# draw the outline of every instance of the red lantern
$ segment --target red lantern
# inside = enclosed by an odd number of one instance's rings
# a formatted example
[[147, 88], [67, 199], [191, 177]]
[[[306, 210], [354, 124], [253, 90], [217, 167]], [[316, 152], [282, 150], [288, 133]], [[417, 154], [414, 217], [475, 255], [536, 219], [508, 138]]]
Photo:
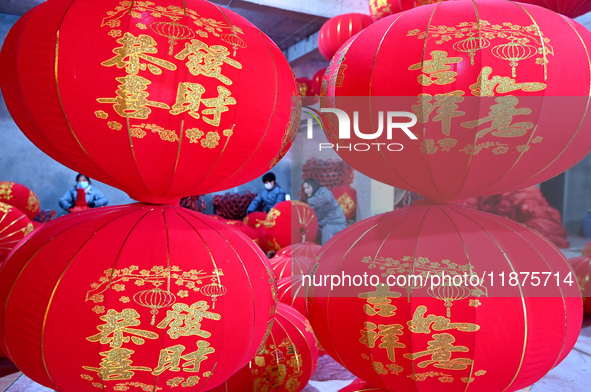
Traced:
[[7, 204], [0, 202], [0, 261], [2, 261], [17, 244], [25, 237], [34, 230], [33, 225], [26, 215], [17, 208]]
[[31, 141], [53, 158], [91, 177], [122, 189], [134, 199], [156, 203], [172, 203], [181, 197], [231, 188], [262, 175], [286, 153], [298, 127], [301, 109], [293, 74], [282, 52], [269, 38], [241, 16], [203, 0], [138, 2], [75, 0], [51, 0], [32, 10], [9, 34], [0, 61], [2, 92], [18, 125]]
[[36, 195], [29, 189], [23, 185], [12, 182], [2, 181], [0, 184], [0, 202], [13, 206], [25, 213], [30, 220], [32, 220], [38, 215], [40, 207], [40, 202]]
[[313, 85], [313, 81], [307, 78], [301, 77], [302, 78], [297, 78], [296, 81], [298, 85], [301, 98], [302, 97], [312, 97], [317, 94], [316, 93], [316, 92]]
[[294, 244], [283, 248], [277, 252], [276, 256], [286, 255], [290, 257], [303, 257], [313, 259], [315, 259], [320, 253], [321, 246], [317, 244], [310, 242], [304, 242], [306, 243]]
[[339, 392], [390, 392], [391, 390], [371, 386], [371, 385], [359, 378], [356, 378], [351, 384], [346, 387], [339, 390]]
[[264, 223], [264, 232], [267, 244], [270, 250], [278, 251], [283, 248], [292, 244], [297, 244], [309, 241], [314, 241], [318, 233], [318, 222], [315, 214], [311, 207], [306, 203], [295, 200], [279, 202], [270, 210]]
[[[585, 48], [591, 45], [591, 33], [581, 25], [544, 8], [504, 1], [476, 0], [472, 1], [449, 1], [413, 9], [374, 23], [342, 47], [327, 71], [329, 79], [326, 106], [334, 106], [338, 97], [338, 107], [350, 115], [352, 131], [349, 139], [345, 127], [339, 127], [335, 115], [329, 114], [328, 140], [339, 147], [337, 153], [354, 168], [381, 182], [424, 195], [428, 200], [448, 202], [475, 196], [503, 193], [540, 183], [570, 168], [591, 151], [591, 133], [583, 131], [591, 126], [587, 113], [591, 82], [590, 65]], [[387, 111], [405, 111], [401, 117]], [[355, 126], [353, 111], [358, 111], [358, 120]]]
[[532, 384], [561, 362], [572, 348], [579, 334], [582, 317], [580, 293], [568, 264], [560, 251], [539, 234], [511, 220], [453, 205], [416, 204], [410, 207], [364, 220], [339, 233], [324, 246], [312, 278], [303, 284], [308, 288], [307, 308], [310, 321], [324, 349], [351, 372], [375, 386], [400, 391], [413, 390], [446, 392], [471, 390], [482, 391], [515, 391]]
[[280, 302], [290, 306], [299, 311], [302, 315], [307, 316], [306, 304], [305, 289], [302, 284], [302, 275], [293, 275], [279, 279], [277, 283], [278, 287], [278, 298]]
[[293, 256], [282, 254], [274, 257], [269, 261], [278, 280], [295, 275], [302, 275], [308, 273], [310, 268], [314, 262], [315, 259], [304, 256]]
[[267, 215], [268, 214], [262, 211], [257, 211], [247, 215], [243, 220], [244, 223], [248, 226], [256, 229], [260, 227], [266, 219]]
[[583, 305], [584, 313], [591, 316], [591, 257], [583, 257], [578, 257], [569, 259], [571, 266], [574, 271], [582, 293], [583, 299]]
[[327, 68], [324, 68], [317, 71], [312, 80], [313, 90], [314, 90], [316, 95], [320, 95], [322, 83], [325, 72]]
[[337, 16], [330, 19], [321, 27], [318, 38], [318, 48], [323, 57], [330, 60], [343, 44], [350, 38], [367, 27], [372, 23], [372, 18], [368, 15], [357, 13], [350, 13]]
[[259, 231], [253, 228], [248, 226], [241, 221], [235, 220], [225, 220], [224, 222], [235, 229], [240, 231], [253, 241], [256, 245], [260, 247], [263, 243], [264, 239]]
[[212, 392], [257, 392], [261, 391], [298, 392], [302, 391], [315, 371], [318, 359], [318, 351], [315, 345], [315, 338], [308, 320], [293, 308], [284, 304], [278, 303], [274, 324], [266, 343], [248, 365], [239, 371], [223, 384], [209, 391]]
[[582, 256], [591, 256], [591, 241], [589, 241], [584, 247], [582, 252]]
[[394, 14], [420, 6], [437, 3], [446, 0], [369, 0], [369, 6], [370, 14], [373, 20], [376, 21], [390, 15]]
[[336, 200], [343, 210], [344, 213], [347, 220], [351, 219], [356, 216], [357, 202], [357, 195], [356, 190], [348, 185], [344, 185], [333, 189], [332, 192]]
[[274, 315], [276, 295], [274, 278], [264, 254], [246, 236], [204, 215], [179, 207], [134, 204], [100, 209], [70, 215], [47, 223], [13, 251], [0, 270], [0, 346], [20, 369], [35, 381], [50, 388], [67, 392], [93, 391], [99, 387], [107, 391], [125, 390], [132, 386], [168, 391], [179, 385], [197, 390], [218, 385], [243, 366], [255, 355]]
[[520, 3], [527, 3], [547, 8], [553, 11], [569, 17], [574, 18], [585, 14], [591, 11], [591, 3], [587, 0], [521, 0]]

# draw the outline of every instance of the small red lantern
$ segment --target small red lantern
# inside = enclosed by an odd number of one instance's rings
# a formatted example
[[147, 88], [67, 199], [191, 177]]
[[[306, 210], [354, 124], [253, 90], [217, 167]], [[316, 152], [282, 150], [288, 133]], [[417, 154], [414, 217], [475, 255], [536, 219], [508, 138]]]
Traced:
[[323, 78], [327, 68], [323, 68], [316, 72], [312, 80], [313, 89], [314, 89], [316, 95], [320, 95]]
[[217, 386], [253, 358], [271, 325], [275, 309], [276, 293], [275, 280], [265, 256], [255, 244], [241, 233], [204, 215], [179, 207], [139, 204], [104, 208], [66, 216], [45, 224], [11, 253], [0, 270], [0, 346], [11, 359], [28, 377], [49, 388], [70, 392], [94, 391], [97, 387], [107, 392], [126, 390], [132, 386], [170, 392], [179, 385], [197, 390]]
[[310, 268], [314, 262], [313, 258], [302, 256], [292, 256], [283, 254], [281, 255], [275, 255], [270, 261], [271, 266], [278, 280], [292, 276], [307, 274]]
[[544, 8], [507, 1], [475, 0], [471, 1], [448, 1], [415, 8], [374, 23], [342, 47], [327, 70], [330, 79], [324, 106], [342, 109], [350, 116], [350, 134], [333, 114], [327, 113], [329, 142], [336, 146], [337, 153], [355, 169], [387, 184], [424, 195], [428, 201], [451, 202], [471, 197], [507, 192], [542, 182], [570, 168], [591, 151], [591, 133], [583, 131], [591, 127], [591, 118], [587, 113], [591, 82], [591, 67], [585, 47], [591, 47], [591, 33], [584, 26]]
[[225, 220], [224, 222], [235, 229], [240, 231], [252, 240], [260, 247], [263, 244], [264, 238], [258, 230], [250, 227], [241, 221], [235, 220]]
[[123, 190], [134, 199], [152, 203], [171, 204], [182, 197], [227, 189], [259, 177], [275, 165], [291, 145], [300, 120], [301, 104], [292, 71], [283, 53], [267, 36], [238, 14], [203, 0], [159, 0], [155, 2], [131, 2], [116, 0], [50, 0], [36, 7], [10, 31], [0, 59], [0, 84], [9, 109], [18, 125], [28, 138], [51, 157], [78, 171]]
[[333, 189], [332, 192], [336, 200], [343, 210], [344, 213], [347, 220], [354, 218], [356, 214], [357, 204], [357, 194], [356, 190], [348, 185], [343, 185]]
[[306, 203], [295, 200], [281, 202], [276, 205], [270, 210], [264, 223], [264, 231], [267, 244], [270, 250], [278, 251], [287, 246], [315, 240], [318, 233], [318, 223], [316, 215], [310, 206]]
[[583, 299], [583, 307], [585, 315], [591, 315], [591, 257], [587, 257], [583, 256], [569, 259], [571, 266], [574, 271], [576, 278], [581, 290]]
[[250, 363], [234, 375], [223, 384], [209, 391], [212, 392], [255, 392], [266, 391], [289, 392], [299, 392], [303, 390], [316, 369], [318, 358], [318, 351], [315, 344], [315, 338], [308, 320], [292, 307], [279, 303], [273, 326], [265, 344]]
[[257, 229], [263, 224], [267, 217], [267, 213], [266, 213], [262, 211], [257, 211], [247, 215], [243, 220], [244, 223], [250, 227]]
[[582, 316], [580, 292], [569, 266], [561, 252], [541, 235], [513, 221], [490, 214], [451, 205], [416, 204], [411, 207], [366, 219], [342, 231], [324, 245], [310, 282], [304, 281], [307, 291], [307, 308], [310, 321], [324, 349], [351, 372], [374, 386], [395, 390], [448, 391], [516, 391], [534, 383], [562, 361], [573, 347], [580, 331]]
[[318, 48], [323, 57], [330, 60], [343, 44], [350, 38], [367, 27], [372, 23], [372, 18], [368, 15], [357, 13], [350, 13], [337, 16], [330, 19], [321, 27], [318, 38]]
[[25, 213], [30, 220], [32, 220], [38, 215], [40, 208], [40, 204], [39, 200], [33, 191], [23, 185], [12, 182], [2, 181], [0, 184], [0, 202], [13, 206]]
[[351, 384], [346, 387], [339, 390], [339, 392], [391, 392], [391, 390], [372, 386], [368, 383], [357, 377]]
[[321, 246], [317, 244], [310, 242], [304, 242], [306, 243], [294, 244], [283, 248], [277, 252], [276, 257], [282, 255], [286, 255], [290, 257], [303, 257], [313, 259], [315, 259], [320, 253]]
[[520, 0], [521, 3], [527, 3], [547, 8], [553, 11], [566, 16], [570, 18], [575, 18], [579, 16], [583, 15], [591, 11], [591, 3], [587, 0]]
[[298, 85], [301, 98], [302, 97], [312, 97], [317, 94], [316, 93], [316, 92], [313, 85], [313, 81], [307, 78], [301, 77], [302, 78], [297, 78], [296, 81]]
[[13, 206], [0, 202], [0, 262], [4, 259], [15, 246], [25, 237], [34, 230], [33, 225], [26, 215], [17, 208]]

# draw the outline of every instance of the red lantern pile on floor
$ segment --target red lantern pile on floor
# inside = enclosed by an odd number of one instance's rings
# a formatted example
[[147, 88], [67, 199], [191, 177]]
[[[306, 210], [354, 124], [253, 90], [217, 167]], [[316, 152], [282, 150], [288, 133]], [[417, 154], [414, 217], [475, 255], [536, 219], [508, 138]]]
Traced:
[[222, 222], [177, 206], [179, 198], [237, 186], [263, 174], [286, 153], [299, 126], [301, 103], [291, 68], [277, 46], [243, 17], [202, 0], [135, 2], [112, 0], [49, 0], [24, 15], [9, 33], [0, 58], [0, 83], [11, 114], [26, 136], [48, 155], [74, 169], [125, 191], [140, 203], [72, 214], [45, 225], [10, 253], [0, 272], [0, 346], [22, 371], [36, 382], [63, 392], [116, 391], [133, 388], [166, 392], [180, 386], [197, 390], [212, 389], [247, 364], [265, 345], [276, 309], [276, 282], [265, 254], [243, 233]]
[[[534, 383], [562, 361], [576, 343], [582, 320], [582, 297], [573, 272], [562, 253], [542, 235], [511, 220], [452, 204], [466, 198], [515, 190], [541, 182], [571, 167], [591, 150], [590, 121], [586, 113], [591, 84], [590, 67], [585, 48], [591, 44], [591, 33], [574, 21], [539, 7], [496, 0], [458, 0], [423, 6], [379, 20], [348, 40], [335, 54], [325, 74], [322, 108], [344, 110], [355, 124], [349, 133], [335, 114], [325, 113], [327, 139], [336, 146], [400, 143], [402, 150], [342, 148], [334, 149], [347, 164], [374, 179], [424, 196], [429, 201], [360, 221], [335, 235], [322, 249], [310, 276], [303, 276], [309, 319], [324, 350], [350, 371], [373, 387], [397, 391], [516, 391]], [[393, 110], [402, 111], [387, 118], [381, 115]], [[392, 120], [398, 114], [404, 121]]]

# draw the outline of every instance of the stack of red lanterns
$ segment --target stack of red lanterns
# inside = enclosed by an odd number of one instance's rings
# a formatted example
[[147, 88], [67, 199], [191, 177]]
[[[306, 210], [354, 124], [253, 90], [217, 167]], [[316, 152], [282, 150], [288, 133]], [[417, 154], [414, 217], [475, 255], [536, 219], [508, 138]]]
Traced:
[[[582, 317], [581, 295], [574, 274], [560, 251], [540, 234], [511, 220], [456, 205], [463, 198], [511, 191], [544, 181], [574, 165], [591, 150], [590, 120], [587, 114], [591, 69], [585, 47], [591, 44], [591, 32], [566, 17], [536, 6], [489, 0], [458, 0], [423, 6], [379, 20], [352, 38], [337, 51], [326, 73], [323, 107], [343, 110], [353, 119], [353, 111], [359, 111], [357, 130], [340, 138], [339, 118], [327, 114], [327, 136], [332, 145], [400, 143], [403, 151], [340, 149], [336, 152], [355, 169], [379, 181], [426, 196], [426, 202], [358, 222], [336, 235], [324, 246], [312, 273], [313, 287], [308, 287], [307, 311], [322, 347], [347, 369], [376, 388], [404, 391], [516, 391], [537, 381], [565, 358], [577, 339]], [[377, 118], [389, 111], [398, 111], [391, 119]], [[407, 126], [387, 129], [387, 121]], [[326, 282], [325, 276], [341, 279]]]
[[287, 151], [299, 126], [301, 105], [293, 73], [278, 46], [242, 17], [202, 0], [155, 0], [150, 2], [71, 0], [49, 0], [24, 15], [9, 33], [0, 57], [0, 84], [10, 112], [25, 135], [48, 155], [69, 167], [125, 191], [141, 203], [93, 210], [69, 215], [45, 225], [9, 255], [0, 272], [0, 346], [23, 372], [42, 385], [61, 391], [116, 391], [133, 389], [167, 391], [180, 386], [197, 390], [212, 389], [245, 365], [265, 346], [265, 336], [270, 333], [276, 305], [276, 282], [264, 253], [247, 237], [224, 223], [177, 206], [181, 197], [226, 189], [252, 180], [269, 170]]

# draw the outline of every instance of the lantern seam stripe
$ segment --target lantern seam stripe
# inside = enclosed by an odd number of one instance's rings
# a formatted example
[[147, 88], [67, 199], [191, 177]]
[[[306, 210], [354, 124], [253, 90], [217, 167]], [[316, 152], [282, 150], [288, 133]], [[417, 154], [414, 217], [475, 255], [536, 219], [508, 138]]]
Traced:
[[181, 148], [183, 138], [184, 124], [184, 119], [182, 119], [181, 122], [179, 140], [177, 152], [174, 169], [170, 179], [168, 187], [165, 193], [165, 194], [169, 194], [168, 193], [172, 187], [174, 180], [176, 174], [178, 169], [178, 165], [180, 160]]

